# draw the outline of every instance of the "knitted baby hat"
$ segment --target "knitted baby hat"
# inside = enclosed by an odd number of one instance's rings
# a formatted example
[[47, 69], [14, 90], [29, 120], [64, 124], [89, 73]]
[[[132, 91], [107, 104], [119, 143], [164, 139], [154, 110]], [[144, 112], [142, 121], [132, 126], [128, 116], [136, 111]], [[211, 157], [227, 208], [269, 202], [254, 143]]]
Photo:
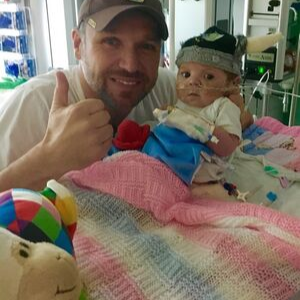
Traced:
[[197, 62], [203, 64], [210, 65], [237, 75], [241, 76], [242, 56], [246, 53], [263, 51], [278, 42], [282, 37], [281, 33], [278, 33], [257, 37], [248, 38], [242, 35], [233, 36], [215, 26], [212, 26], [206, 30], [203, 34], [189, 39], [183, 43], [177, 57], [176, 64], [179, 68], [182, 63], [189, 62]]

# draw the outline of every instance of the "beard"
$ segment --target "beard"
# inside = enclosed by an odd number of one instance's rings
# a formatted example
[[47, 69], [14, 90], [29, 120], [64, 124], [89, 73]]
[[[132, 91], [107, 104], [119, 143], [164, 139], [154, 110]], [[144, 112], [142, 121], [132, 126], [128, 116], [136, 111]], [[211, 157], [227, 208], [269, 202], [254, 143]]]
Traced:
[[[113, 98], [112, 94], [109, 91], [105, 83], [105, 79], [117, 77], [122, 78], [126, 78], [136, 80], [143, 82], [147, 82], [148, 79], [146, 75], [141, 72], [135, 72], [131, 73], [121, 69], [112, 69], [105, 73], [101, 74], [101, 76], [95, 76], [87, 61], [81, 59], [81, 65], [86, 82], [96, 95], [96, 97], [102, 100], [106, 108], [111, 116], [111, 123], [115, 129], [123, 119], [125, 119], [132, 109], [147, 95], [146, 91], [143, 92], [134, 99], [132, 99], [128, 102], [128, 106], [119, 107], [117, 100]], [[127, 95], [125, 91], [123, 94], [119, 94], [126, 99], [130, 99], [130, 95]]]
[[120, 123], [124, 120], [131, 111], [147, 94], [147, 92], [144, 92], [135, 99], [131, 99], [130, 98], [130, 93], [128, 96], [127, 91], [119, 95], [125, 99], [130, 99], [124, 106], [118, 104], [117, 99], [114, 99], [113, 95], [109, 91], [105, 83], [105, 79], [117, 77], [142, 80], [144, 83], [146, 79], [145, 75], [139, 72], [130, 73], [124, 70], [118, 69], [119, 70], [113, 69], [100, 76], [94, 76], [93, 70], [89, 66], [88, 62], [81, 60], [81, 66], [85, 80], [91, 89], [95, 94], [97, 98], [101, 99], [105, 106], [111, 117], [111, 121], [110, 122], [113, 127], [115, 132]]
[[95, 77], [92, 72], [90, 67], [86, 61], [82, 60], [81, 62], [81, 66], [83, 71], [84, 77], [87, 83], [92, 90], [97, 96], [97, 97], [103, 101], [108, 110], [114, 109], [117, 107], [116, 106], [112, 98], [110, 97], [106, 91], [103, 78], [104, 78], [108, 75], [103, 75], [103, 76], [96, 78]]
[[118, 113], [117, 105], [110, 95], [106, 92], [106, 90], [103, 78], [107, 78], [106, 75], [96, 78], [93, 74], [89, 65], [85, 60], [81, 60], [81, 66], [84, 76], [85, 79], [87, 83], [91, 89], [96, 95], [96, 98], [99, 98], [104, 104], [107, 110], [111, 116], [111, 123], [113, 126], [116, 131], [119, 122], [117, 117]]

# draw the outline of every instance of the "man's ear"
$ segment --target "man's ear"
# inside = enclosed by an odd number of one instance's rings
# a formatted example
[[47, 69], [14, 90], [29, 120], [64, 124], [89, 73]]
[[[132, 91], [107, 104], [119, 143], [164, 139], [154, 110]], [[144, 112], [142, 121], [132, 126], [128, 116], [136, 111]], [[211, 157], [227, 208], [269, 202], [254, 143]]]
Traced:
[[79, 29], [73, 29], [72, 32], [73, 47], [75, 56], [77, 60], [80, 60], [81, 58], [81, 47], [82, 39], [80, 34], [78, 30]]

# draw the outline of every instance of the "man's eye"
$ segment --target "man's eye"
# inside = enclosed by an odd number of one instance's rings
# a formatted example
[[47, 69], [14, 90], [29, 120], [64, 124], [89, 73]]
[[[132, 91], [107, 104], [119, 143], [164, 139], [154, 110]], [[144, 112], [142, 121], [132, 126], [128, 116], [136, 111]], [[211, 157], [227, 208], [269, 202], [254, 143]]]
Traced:
[[119, 43], [118, 39], [114, 38], [105, 38], [102, 42], [105, 44], [112, 46], [117, 46]]
[[142, 47], [144, 50], [153, 51], [157, 51], [158, 47], [159, 46], [150, 43], [146, 43], [142, 45]]
[[214, 79], [214, 75], [210, 74], [205, 74], [204, 77], [204, 79], [209, 80], [210, 80]]
[[183, 78], [189, 78], [190, 77], [190, 73], [188, 72], [182, 72], [181, 75]]

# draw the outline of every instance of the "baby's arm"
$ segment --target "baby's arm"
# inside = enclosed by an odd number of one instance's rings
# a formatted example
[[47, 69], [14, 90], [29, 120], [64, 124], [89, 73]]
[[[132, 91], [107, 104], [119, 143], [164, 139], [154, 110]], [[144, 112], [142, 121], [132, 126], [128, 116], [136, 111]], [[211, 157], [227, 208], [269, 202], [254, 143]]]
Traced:
[[215, 154], [221, 157], [225, 157], [231, 155], [238, 146], [240, 142], [240, 141], [239, 137], [233, 134], [228, 133], [226, 130], [221, 127], [215, 127], [214, 132], [213, 130], [213, 135], [216, 136], [219, 141], [216, 143], [209, 141], [207, 142], [207, 146], [213, 150]]
[[225, 157], [231, 155], [239, 145], [242, 134], [242, 131], [240, 119], [240, 110], [238, 106], [228, 99], [223, 98], [220, 102], [215, 102], [217, 108], [216, 111], [218, 112], [215, 121], [215, 127], [212, 133], [219, 140], [218, 143], [213, 143], [210, 141], [207, 142], [208, 147], [210, 147], [214, 152], [216, 154], [221, 157]]

